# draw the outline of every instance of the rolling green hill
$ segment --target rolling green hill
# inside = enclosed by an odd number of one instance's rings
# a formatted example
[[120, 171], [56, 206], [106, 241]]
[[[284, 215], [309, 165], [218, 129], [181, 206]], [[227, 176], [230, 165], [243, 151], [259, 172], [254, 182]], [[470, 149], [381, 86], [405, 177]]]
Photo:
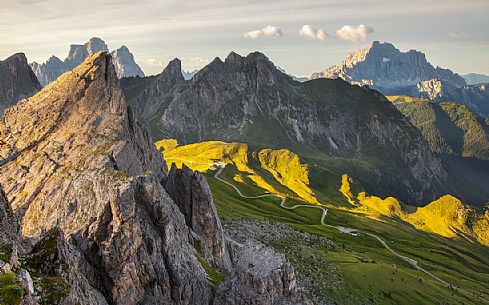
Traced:
[[440, 153], [464, 157], [476, 158], [483, 160], [489, 160], [489, 125], [485, 119], [476, 115], [465, 105], [460, 103], [444, 102], [435, 102], [425, 99], [420, 99], [403, 96], [390, 96], [389, 98], [394, 104], [421, 132], [433, 151]]

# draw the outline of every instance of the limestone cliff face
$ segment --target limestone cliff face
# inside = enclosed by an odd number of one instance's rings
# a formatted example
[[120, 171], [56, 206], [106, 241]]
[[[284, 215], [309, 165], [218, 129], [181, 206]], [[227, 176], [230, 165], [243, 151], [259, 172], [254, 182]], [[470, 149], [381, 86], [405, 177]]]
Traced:
[[205, 259], [213, 264], [216, 268], [221, 269], [225, 272], [229, 272], [231, 268], [231, 263], [229, 253], [226, 248], [222, 227], [213, 201], [211, 192], [206, 180], [199, 171], [194, 172], [184, 165], [180, 170], [173, 164], [165, 183], [165, 188], [169, 195], [179, 207], [185, 218], [187, 224], [197, 236], [196, 238], [200, 244], [201, 251]]
[[189, 232], [184, 217], [160, 184], [167, 170], [149, 135], [140, 127], [126, 107], [110, 57], [104, 53], [96, 53], [86, 59], [84, 63], [71, 72], [66, 73], [31, 99], [22, 101], [7, 111], [0, 124], [0, 138], [2, 142], [0, 149], [0, 181], [20, 222], [22, 234], [29, 236], [39, 236], [42, 232], [58, 226], [66, 238], [68, 244], [62, 249], [70, 267], [68, 279], [71, 287], [69, 297], [70, 303], [89, 304], [209, 304], [213, 295], [204, 271], [194, 256], [194, 250], [189, 241]]
[[[364, 182], [377, 194], [394, 195], [408, 202], [417, 202], [423, 198], [432, 199], [449, 191], [443, 188], [447, 179], [447, 173], [440, 160], [433, 154], [417, 129], [384, 98], [341, 80], [321, 79], [300, 83], [280, 71], [262, 53], [252, 53], [245, 57], [231, 52], [224, 62], [217, 58], [188, 81], [168, 82], [143, 84], [140, 92], [129, 102], [149, 126], [155, 138], [175, 138], [182, 144], [213, 140], [259, 144], [271, 148], [285, 148], [311, 155], [323, 154], [365, 160], [375, 167]], [[181, 72], [170, 64], [168, 70]], [[130, 93], [138, 91], [131, 87]]]
[[3, 61], [0, 61], [0, 115], [2, 115], [4, 109], [16, 103], [19, 99], [27, 98], [38, 92], [41, 88], [40, 84], [33, 72], [27, 63], [27, 59], [23, 53], [17, 53], [8, 58]]
[[[71, 45], [68, 56], [63, 61], [54, 55], [46, 62], [41, 64], [34, 62], [31, 65], [32, 69], [43, 87], [57, 79], [62, 74], [73, 69], [84, 61], [86, 57], [100, 51], [109, 52], [108, 46], [101, 38], [93, 37], [86, 43], [82, 45]], [[126, 76], [136, 76], [134, 75], [144, 76], [144, 74], [140, 68], [135, 62], [133, 56], [125, 46], [122, 47], [112, 52], [111, 54], [114, 58], [113, 62], [116, 69], [117, 75], [120, 78]]]
[[310, 78], [342, 78], [351, 83], [371, 86], [377, 89], [389, 89], [416, 85], [420, 82], [432, 79], [441, 79], [456, 87], [461, 87], [466, 84], [464, 79], [460, 76], [447, 69], [432, 66], [426, 59], [425, 54], [415, 50], [411, 50], [407, 52], [402, 52], [389, 43], [381, 43], [375, 40], [370, 46], [364, 49], [352, 52], [347, 57], [342, 63], [325, 70], [324, 72], [314, 73]]
[[[405, 95], [414, 97], [427, 98], [437, 101], [447, 101], [463, 103], [470, 107], [473, 111], [482, 116], [489, 117], [489, 94], [483, 90], [485, 84], [467, 85], [463, 77], [447, 69], [432, 66], [426, 59], [425, 54], [415, 50], [411, 50], [407, 52], [401, 52], [391, 44], [374, 41], [370, 46], [364, 49], [352, 52], [347, 57], [341, 64], [333, 66], [322, 72], [314, 73], [310, 78], [341, 78], [352, 84], [365, 85], [378, 90], [385, 95]], [[468, 77], [469, 83], [477, 82]]]

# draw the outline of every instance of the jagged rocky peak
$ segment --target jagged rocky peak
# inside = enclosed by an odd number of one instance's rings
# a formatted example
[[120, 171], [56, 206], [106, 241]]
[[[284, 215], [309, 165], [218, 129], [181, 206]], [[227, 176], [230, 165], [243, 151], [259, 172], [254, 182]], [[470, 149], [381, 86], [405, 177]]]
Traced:
[[176, 58], [169, 62], [169, 63], [165, 68], [161, 74], [161, 76], [168, 78], [175, 81], [176, 82], [180, 82], [185, 80], [183, 76], [181, 60], [177, 58]]
[[63, 250], [68, 267], [67, 280], [71, 286], [68, 303], [90, 304], [159, 304], [163, 303], [208, 304], [212, 296], [212, 290], [203, 270], [194, 255], [184, 217], [160, 184], [166, 172], [166, 167], [146, 131], [140, 127], [126, 107], [110, 56], [106, 53], [99, 52], [88, 57], [84, 63], [71, 72], [64, 74], [55, 82], [30, 99], [22, 101], [7, 111], [0, 125], [0, 138], [6, 143], [0, 147], [1, 164], [0, 181], [20, 222], [23, 235], [34, 236], [58, 226], [69, 243]]
[[233, 65], [238, 65], [244, 62], [244, 57], [240, 55], [233, 51], [231, 51], [228, 55], [225, 60], [225, 63]]
[[93, 37], [89, 39], [89, 40], [85, 45], [88, 52], [91, 54], [101, 51], [108, 52], [109, 50], [107, 44], [101, 39], [97, 37]]
[[[62, 61], [53, 55], [47, 62], [40, 64], [35, 62], [30, 65], [42, 85], [45, 86], [58, 78], [62, 74], [72, 69], [83, 62], [86, 57], [100, 51], [109, 52], [109, 49], [106, 43], [101, 39], [93, 36], [86, 44], [71, 44], [68, 56]], [[128, 76], [144, 76], [144, 73], [135, 61], [132, 53], [130, 53], [127, 47], [123, 46], [111, 53], [114, 58], [113, 62], [115, 66], [118, 78]]]
[[11, 106], [21, 99], [30, 97], [40, 90], [41, 88], [40, 84], [32, 70], [28, 64], [24, 53], [17, 53], [2, 61], [0, 61], [0, 115], [3, 113], [4, 109]]
[[350, 53], [343, 62], [330, 68], [318, 73], [314, 73], [310, 78], [342, 78], [353, 84], [363, 84], [371, 86], [375, 88], [387, 90], [399, 87], [414, 86], [420, 82], [432, 79], [440, 79], [451, 84], [456, 87], [463, 87], [466, 81], [460, 76], [447, 69], [443, 69], [438, 67], [434, 67], [428, 62], [424, 53], [414, 50], [410, 50], [407, 52], [402, 52], [391, 43], [375, 41], [366, 48], [356, 51]]
[[119, 49], [112, 51], [111, 55], [112, 55], [116, 72], [119, 78], [126, 77], [132, 77], [137, 76], [144, 77], [144, 73], [134, 60], [134, 56], [124, 44]]
[[156, 76], [144, 77], [145, 78], [138, 77], [122, 78], [122, 84], [124, 87], [124, 93], [132, 108], [136, 116], [141, 117], [149, 117], [153, 112], [157, 110], [164, 101], [161, 97], [170, 95], [179, 85], [185, 82], [181, 68], [181, 62], [177, 57], [171, 61], [169, 63], [161, 73]]

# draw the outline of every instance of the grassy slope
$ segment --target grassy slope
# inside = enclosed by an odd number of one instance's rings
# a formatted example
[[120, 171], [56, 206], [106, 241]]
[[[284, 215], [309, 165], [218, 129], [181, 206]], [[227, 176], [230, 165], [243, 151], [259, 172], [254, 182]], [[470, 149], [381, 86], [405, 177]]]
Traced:
[[[305, 247], [297, 241], [291, 241], [286, 245], [279, 245], [278, 249], [287, 254], [299, 273], [307, 273], [313, 262], [308, 261], [307, 257], [317, 253], [324, 260], [318, 264], [320, 270], [324, 264], [324, 269], [310, 274], [320, 283], [326, 283], [331, 272], [329, 264], [337, 268], [343, 279], [343, 283], [331, 286], [320, 284], [316, 287], [319, 292], [331, 296], [341, 304], [369, 301], [375, 304], [437, 304], [443, 301], [453, 304], [478, 304], [478, 301], [444, 287], [420, 271], [414, 270], [404, 262], [386, 250], [373, 238], [366, 236], [355, 237], [343, 234], [333, 229], [318, 225], [321, 212], [309, 209], [301, 208], [291, 211], [280, 208], [278, 199], [243, 199], [238, 197], [232, 189], [213, 178], [213, 172], [206, 173], [220, 217], [238, 218], [269, 219], [287, 224], [299, 230], [324, 236], [334, 241], [334, 250]], [[330, 209], [327, 219], [327, 223], [358, 228], [374, 232], [389, 241], [392, 248], [419, 261], [420, 265], [449, 282], [453, 283], [466, 290], [489, 293], [489, 258], [485, 247], [469, 243], [465, 240], [449, 239], [419, 231], [407, 224], [388, 219], [383, 222], [370, 219], [346, 211]], [[249, 184], [235, 182], [245, 194], [259, 194], [264, 192]], [[236, 168], [226, 168], [221, 177], [231, 182], [237, 172]], [[287, 251], [297, 245], [303, 252]], [[289, 204], [299, 203], [290, 200]]]
[[[334, 241], [333, 250], [307, 246], [300, 241], [294, 240], [273, 245], [277, 249], [286, 254], [299, 273], [313, 280], [315, 292], [330, 296], [342, 304], [359, 304], [367, 302], [378, 304], [435, 304], [444, 301], [454, 304], [478, 304], [475, 300], [444, 287], [422, 272], [415, 270], [381, 246], [375, 239], [367, 236], [355, 237], [343, 234], [333, 229], [318, 225], [321, 213], [312, 209], [300, 208], [292, 211], [279, 208], [279, 198], [244, 199], [238, 197], [234, 190], [213, 178], [213, 171], [206, 173], [220, 217], [236, 218], [269, 219], [287, 224], [299, 230], [324, 236]], [[319, 201], [330, 207], [327, 219], [328, 223], [371, 231], [389, 241], [392, 248], [417, 260], [421, 266], [447, 281], [469, 291], [489, 293], [489, 258], [486, 248], [459, 238], [446, 238], [417, 230], [410, 224], [379, 216], [377, 220], [371, 219], [365, 215], [346, 210], [351, 205], [339, 191], [341, 180], [341, 172], [353, 161], [340, 158], [319, 157], [306, 160], [310, 170], [310, 183], [315, 186], [315, 194]], [[182, 147], [176, 151], [173, 143], [159, 143], [168, 148], [166, 155], [167, 161], [175, 162], [176, 158], [189, 159], [205, 162], [217, 159], [227, 161], [228, 165], [221, 175], [221, 178], [231, 181], [246, 195], [258, 195], [268, 192], [249, 177], [257, 175], [279, 192], [288, 195], [287, 204], [303, 204], [297, 195], [282, 184], [268, 171], [260, 167], [259, 160], [245, 158], [242, 151], [239, 158], [232, 158], [228, 148], [218, 147], [216, 156], [216, 144], [205, 143], [202, 151], [195, 145], [190, 151]], [[328, 282], [333, 277], [331, 267], [340, 274], [340, 279], [335, 283]], [[361, 186], [352, 184], [351, 188], [353, 195], [363, 191]], [[235, 152], [242, 146], [237, 143], [232, 145]], [[353, 168], [360, 166], [368, 168], [368, 164], [354, 164]], [[311, 272], [311, 266], [315, 266], [318, 271]]]
[[423, 136], [428, 142], [433, 151], [465, 157], [471, 157], [489, 161], [489, 126], [483, 118], [477, 116], [467, 108], [464, 104], [448, 102], [433, 102], [426, 99], [420, 99], [404, 96], [392, 96], [388, 97], [405, 116], [421, 131]]

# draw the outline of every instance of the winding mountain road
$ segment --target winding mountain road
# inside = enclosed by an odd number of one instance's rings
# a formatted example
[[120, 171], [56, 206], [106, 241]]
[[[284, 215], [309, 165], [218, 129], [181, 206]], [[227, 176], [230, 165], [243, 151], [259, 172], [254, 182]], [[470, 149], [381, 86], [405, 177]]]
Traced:
[[[272, 197], [281, 198], [280, 206], [285, 209], [292, 210], [300, 207], [320, 209], [322, 212], [320, 223], [325, 226], [336, 229], [343, 233], [353, 235], [355, 236], [359, 232], [374, 238], [387, 250], [409, 264], [414, 268], [428, 275], [446, 287], [456, 289], [461, 292], [472, 297], [473, 297], [472, 293], [459, 288], [446, 282], [430, 272], [419, 266], [417, 261], [413, 259], [398, 253], [391, 248], [389, 246], [385, 241], [378, 236], [372, 233], [350, 228], [339, 226], [329, 225], [324, 222], [328, 212], [328, 208], [321, 206], [300, 204], [289, 207], [285, 205], [286, 198], [284, 196], [276, 194], [266, 194], [255, 196], [246, 196], [233, 184], [219, 177], [219, 176], [225, 168], [226, 164], [222, 163], [216, 164], [215, 162], [213, 165], [218, 168], [217, 172], [215, 173], [214, 178], [223, 183], [233, 188], [237, 192], [240, 197], [248, 199], [257, 199], [267, 197]], [[489, 301], [483, 298], [479, 299], [489, 303]]]

